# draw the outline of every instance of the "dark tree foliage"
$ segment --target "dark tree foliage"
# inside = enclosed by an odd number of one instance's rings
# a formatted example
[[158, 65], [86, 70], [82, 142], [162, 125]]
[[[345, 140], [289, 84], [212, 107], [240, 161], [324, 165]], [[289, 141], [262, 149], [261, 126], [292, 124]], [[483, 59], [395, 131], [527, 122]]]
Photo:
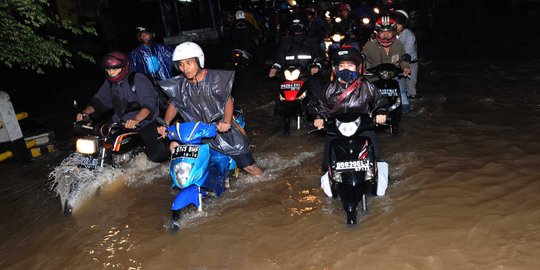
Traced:
[[84, 35], [96, 35], [95, 28], [84, 26], [77, 26], [68, 20], [63, 20], [50, 12], [49, 4], [47, 0], [2, 0], [0, 3], [0, 37], [0, 63], [11, 68], [15, 67], [32, 70], [38, 73], [43, 73], [43, 68], [48, 67], [61, 68], [59, 67], [73, 68], [71, 60], [75, 57], [80, 57], [94, 63], [94, 59], [90, 55], [72, 47], [68, 39], [78, 38]]

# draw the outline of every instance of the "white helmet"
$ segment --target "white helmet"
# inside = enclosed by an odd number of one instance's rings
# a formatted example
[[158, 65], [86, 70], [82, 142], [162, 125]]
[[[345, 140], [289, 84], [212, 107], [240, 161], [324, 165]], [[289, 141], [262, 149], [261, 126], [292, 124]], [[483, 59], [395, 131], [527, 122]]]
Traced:
[[235, 13], [235, 17], [237, 20], [244, 19], [245, 19], [245, 15], [244, 11], [240, 10]]
[[193, 42], [184, 42], [175, 47], [172, 57], [172, 59], [174, 62], [186, 59], [193, 58], [197, 58], [199, 64], [201, 68], [204, 68], [204, 61], [205, 59], [204, 54], [200, 46]]
[[403, 10], [395, 10], [396, 13], [399, 13], [403, 15], [403, 17], [404, 15], [406, 19], [409, 20], [409, 16], [407, 12]]

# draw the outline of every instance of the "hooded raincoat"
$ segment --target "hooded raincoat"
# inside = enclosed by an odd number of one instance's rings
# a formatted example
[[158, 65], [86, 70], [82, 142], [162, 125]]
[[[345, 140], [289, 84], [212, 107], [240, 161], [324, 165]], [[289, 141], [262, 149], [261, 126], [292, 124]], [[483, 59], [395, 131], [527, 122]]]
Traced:
[[[196, 83], [191, 83], [182, 75], [167, 80], [159, 81], [160, 85], [168, 96], [183, 119], [188, 122], [194, 122], [201, 121], [209, 124], [211, 120], [217, 114], [223, 115], [225, 111], [225, 106], [229, 97], [230, 97], [234, 80], [234, 71], [206, 69], [207, 73], [203, 79]], [[233, 120], [230, 131], [222, 133], [218, 133], [217, 136], [209, 141], [210, 147], [215, 150], [228, 155], [232, 156], [249, 153], [249, 146], [247, 138], [242, 134], [239, 125], [235, 125]]]
[[131, 69], [134, 72], [139, 72], [144, 73], [151, 77], [159, 80], [168, 79], [173, 76], [173, 66], [172, 57], [173, 49], [165, 45], [158, 43], [153, 43], [149, 45], [141, 44], [129, 54]]

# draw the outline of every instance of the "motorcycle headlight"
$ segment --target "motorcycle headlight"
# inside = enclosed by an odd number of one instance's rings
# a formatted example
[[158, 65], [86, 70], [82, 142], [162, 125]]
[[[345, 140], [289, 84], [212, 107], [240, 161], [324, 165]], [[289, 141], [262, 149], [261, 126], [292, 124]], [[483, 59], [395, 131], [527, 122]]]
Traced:
[[77, 139], [76, 144], [76, 151], [83, 154], [93, 154], [97, 152], [98, 147], [98, 143], [96, 138], [86, 137], [85, 138], [81, 138]]
[[336, 17], [335, 20], [336, 23], [339, 23], [343, 20], [339, 17]]
[[184, 162], [180, 162], [174, 166], [175, 174], [178, 182], [181, 188], [183, 188], [186, 183], [190, 173], [193, 165], [189, 163]]
[[362, 20], [362, 22], [364, 25], [368, 25], [370, 23], [370, 19], [366, 17], [365, 16]]
[[292, 70], [285, 70], [284, 74], [287, 81], [293, 81], [299, 78], [300, 74], [300, 70], [296, 69]]
[[379, 14], [380, 12], [379, 8], [375, 7], [373, 10], [375, 14]]
[[335, 42], [340, 42], [342, 38], [342, 35], [338, 34], [333, 34], [335, 35], [332, 35], [331, 39]]
[[391, 71], [384, 70], [379, 73], [381, 78], [382, 79], [387, 80], [393, 78], [395, 76], [395, 72]]
[[358, 129], [360, 125], [361, 119], [359, 118], [352, 122], [342, 122], [336, 119], [336, 125], [338, 129], [343, 136], [349, 137], [355, 134]]

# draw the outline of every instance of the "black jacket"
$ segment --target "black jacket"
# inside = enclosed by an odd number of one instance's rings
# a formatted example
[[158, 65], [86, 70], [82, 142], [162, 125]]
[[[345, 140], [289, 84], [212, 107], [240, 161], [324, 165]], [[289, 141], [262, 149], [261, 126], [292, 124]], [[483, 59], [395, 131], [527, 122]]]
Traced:
[[308, 106], [310, 114], [321, 116], [327, 118], [348, 113], [359, 113], [370, 114], [376, 105], [380, 107], [374, 112], [377, 114], [382, 114], [386, 115], [388, 111], [387, 98], [381, 94], [375, 85], [362, 78], [359, 82], [358, 86], [343, 99], [340, 102], [340, 95], [347, 89], [348, 85], [340, 83], [337, 80], [329, 84], [325, 92], [320, 100], [313, 100]]
[[274, 66], [280, 69], [286, 68], [287, 66], [294, 65], [299, 65], [306, 69], [313, 64], [319, 64], [322, 68], [324, 59], [323, 54], [319, 45], [315, 39], [310, 39], [303, 35], [298, 36], [288, 36], [283, 38], [275, 54], [275, 62]]

